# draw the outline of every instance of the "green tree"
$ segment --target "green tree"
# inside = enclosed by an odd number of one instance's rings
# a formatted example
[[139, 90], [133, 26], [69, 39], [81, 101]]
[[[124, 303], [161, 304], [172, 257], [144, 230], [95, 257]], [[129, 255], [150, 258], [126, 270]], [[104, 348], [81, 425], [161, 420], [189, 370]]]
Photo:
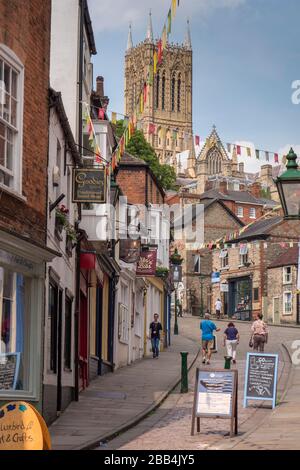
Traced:
[[[176, 185], [176, 173], [173, 167], [169, 165], [164, 165], [160, 164], [159, 160], [153, 148], [146, 140], [142, 131], [136, 130], [130, 140], [125, 150], [132, 155], [143, 160], [148, 163], [151, 169], [158, 180], [162, 186], [166, 190], [175, 189]], [[124, 132], [123, 121], [118, 121], [115, 127], [115, 131], [116, 135], [120, 138]]]

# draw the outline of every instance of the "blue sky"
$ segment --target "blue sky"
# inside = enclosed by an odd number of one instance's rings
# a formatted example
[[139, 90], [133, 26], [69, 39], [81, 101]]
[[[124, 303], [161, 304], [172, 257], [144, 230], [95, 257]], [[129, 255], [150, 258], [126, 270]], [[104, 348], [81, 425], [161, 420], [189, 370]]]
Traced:
[[[300, 79], [300, 63], [299, 30], [300, 4], [299, 0], [181, 0], [171, 37], [172, 42], [183, 42], [187, 17], [190, 17], [193, 48], [194, 73], [193, 94], [194, 133], [205, 139], [214, 123], [223, 142], [252, 142], [256, 148], [273, 151], [285, 151], [292, 144], [300, 154], [300, 137], [299, 133], [300, 105], [294, 105], [291, 100], [292, 91], [291, 86], [294, 80]], [[171, 0], [88, 0], [94, 29], [98, 53], [94, 60], [94, 76], [103, 75], [105, 79], [105, 92], [110, 98], [110, 110], [123, 112], [124, 56], [128, 31], [128, 24], [132, 20], [133, 38], [135, 45], [145, 37], [149, 9], [152, 8], [154, 33], [156, 37], [160, 36]]]

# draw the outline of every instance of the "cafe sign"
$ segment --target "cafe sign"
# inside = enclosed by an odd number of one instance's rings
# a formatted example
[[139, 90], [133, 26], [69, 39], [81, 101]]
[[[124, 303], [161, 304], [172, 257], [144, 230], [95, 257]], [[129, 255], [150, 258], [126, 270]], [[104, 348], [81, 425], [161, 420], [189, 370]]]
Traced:
[[104, 168], [85, 168], [83, 169], [73, 169], [73, 202], [86, 203], [106, 203], [106, 173]]

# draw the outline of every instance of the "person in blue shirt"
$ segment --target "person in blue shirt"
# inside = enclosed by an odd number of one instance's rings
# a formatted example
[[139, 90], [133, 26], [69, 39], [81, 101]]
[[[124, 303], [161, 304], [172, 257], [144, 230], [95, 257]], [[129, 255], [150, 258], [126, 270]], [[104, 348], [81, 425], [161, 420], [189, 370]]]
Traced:
[[210, 320], [210, 316], [209, 313], [206, 313], [204, 318], [205, 318], [200, 324], [200, 328], [202, 331], [202, 363], [205, 364], [210, 364], [210, 362], [214, 340], [214, 336], [213, 334], [214, 330], [216, 331], [220, 331], [214, 323]]

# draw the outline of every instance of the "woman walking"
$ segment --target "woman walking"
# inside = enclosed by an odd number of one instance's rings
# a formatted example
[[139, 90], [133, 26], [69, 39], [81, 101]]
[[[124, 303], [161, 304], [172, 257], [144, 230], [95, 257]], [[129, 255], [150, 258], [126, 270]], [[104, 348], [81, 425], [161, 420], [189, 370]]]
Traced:
[[224, 333], [224, 346], [226, 346], [227, 352], [227, 356], [231, 357], [233, 361], [233, 364], [236, 364], [236, 356], [237, 346], [239, 343], [239, 333], [235, 326], [233, 322], [230, 322], [227, 327]]
[[268, 338], [268, 329], [266, 324], [263, 320], [263, 315], [260, 313], [258, 316], [257, 320], [254, 321], [251, 328], [252, 336], [250, 341], [253, 345], [253, 347], [254, 351], [259, 352], [264, 352], [264, 345], [267, 344]]

